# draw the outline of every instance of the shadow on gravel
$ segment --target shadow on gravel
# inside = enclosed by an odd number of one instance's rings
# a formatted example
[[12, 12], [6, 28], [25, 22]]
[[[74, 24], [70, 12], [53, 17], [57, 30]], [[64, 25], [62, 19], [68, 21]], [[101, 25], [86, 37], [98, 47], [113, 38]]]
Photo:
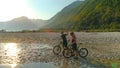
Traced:
[[61, 56], [56, 56], [55, 59], [55, 61], [53, 61], [55, 66], [57, 66], [59, 68], [111, 68], [109, 67], [108, 67], [103, 64], [99, 62], [93, 63], [94, 61], [88, 58], [81, 58], [75, 59], [74, 57], [70, 58], [65, 58]]

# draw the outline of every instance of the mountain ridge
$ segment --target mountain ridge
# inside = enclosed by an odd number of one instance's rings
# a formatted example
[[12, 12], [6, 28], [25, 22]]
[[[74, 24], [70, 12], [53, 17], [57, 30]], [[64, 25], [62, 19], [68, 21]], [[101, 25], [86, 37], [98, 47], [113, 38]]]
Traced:
[[[50, 20], [50, 26], [48, 26], [49, 28], [54, 29], [69, 30], [81, 31], [82, 30], [107, 30], [120, 29], [120, 3], [119, 5], [120, 1], [118, 0], [86, 0], [84, 1], [83, 1], [75, 6], [73, 7], [75, 8], [69, 9], [67, 8], [71, 6], [68, 6], [66, 7], [52, 18]], [[72, 4], [69, 5], [75, 5], [74, 1]]]

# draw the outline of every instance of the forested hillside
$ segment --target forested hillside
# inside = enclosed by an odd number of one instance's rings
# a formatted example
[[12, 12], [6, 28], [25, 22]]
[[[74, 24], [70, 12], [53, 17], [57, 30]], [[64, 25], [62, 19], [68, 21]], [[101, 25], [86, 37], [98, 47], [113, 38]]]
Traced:
[[120, 28], [120, 0], [87, 0], [83, 1], [76, 1], [66, 7], [53, 17], [48, 21], [49, 23], [50, 24], [46, 26], [49, 28], [54, 29], [74, 30], [76, 31], [87, 30], [119, 30]]

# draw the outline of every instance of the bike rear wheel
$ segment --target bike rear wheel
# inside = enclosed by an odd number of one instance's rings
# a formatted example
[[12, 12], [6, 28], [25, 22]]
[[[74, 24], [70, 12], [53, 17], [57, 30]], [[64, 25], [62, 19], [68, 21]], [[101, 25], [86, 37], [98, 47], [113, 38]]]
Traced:
[[78, 52], [80, 57], [85, 58], [88, 54], [88, 50], [85, 48], [81, 48], [79, 52]]
[[61, 47], [59, 46], [55, 46], [53, 49], [53, 53], [57, 55], [59, 55], [61, 51]]
[[64, 49], [63, 52], [63, 56], [66, 58], [68, 58], [72, 57], [73, 52], [71, 51], [73, 50], [66, 48], [68, 49]]

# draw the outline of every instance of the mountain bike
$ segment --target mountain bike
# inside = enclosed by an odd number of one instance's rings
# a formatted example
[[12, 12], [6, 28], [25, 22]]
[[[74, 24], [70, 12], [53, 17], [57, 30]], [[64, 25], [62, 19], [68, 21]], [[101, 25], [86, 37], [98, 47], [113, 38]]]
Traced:
[[[62, 53], [64, 57], [69, 58], [73, 56], [75, 55], [73, 55], [75, 51], [73, 50], [72, 45], [70, 45], [66, 48], [64, 48]], [[88, 54], [88, 50], [85, 48], [77, 48], [76, 53], [77, 51], [77, 55], [78, 53], [80, 57], [85, 58]], [[62, 50], [62, 45], [61, 47], [62, 43], [59, 44], [53, 47], [53, 53], [57, 55], [59, 55], [60, 54]]]
[[[74, 56], [75, 50], [73, 50], [72, 45], [69, 45], [67, 49], [64, 49], [62, 53], [64, 57], [69, 58], [73, 56]], [[76, 52], [80, 57], [85, 58], [88, 54], [88, 50], [85, 48], [78, 48], [78, 46]]]

